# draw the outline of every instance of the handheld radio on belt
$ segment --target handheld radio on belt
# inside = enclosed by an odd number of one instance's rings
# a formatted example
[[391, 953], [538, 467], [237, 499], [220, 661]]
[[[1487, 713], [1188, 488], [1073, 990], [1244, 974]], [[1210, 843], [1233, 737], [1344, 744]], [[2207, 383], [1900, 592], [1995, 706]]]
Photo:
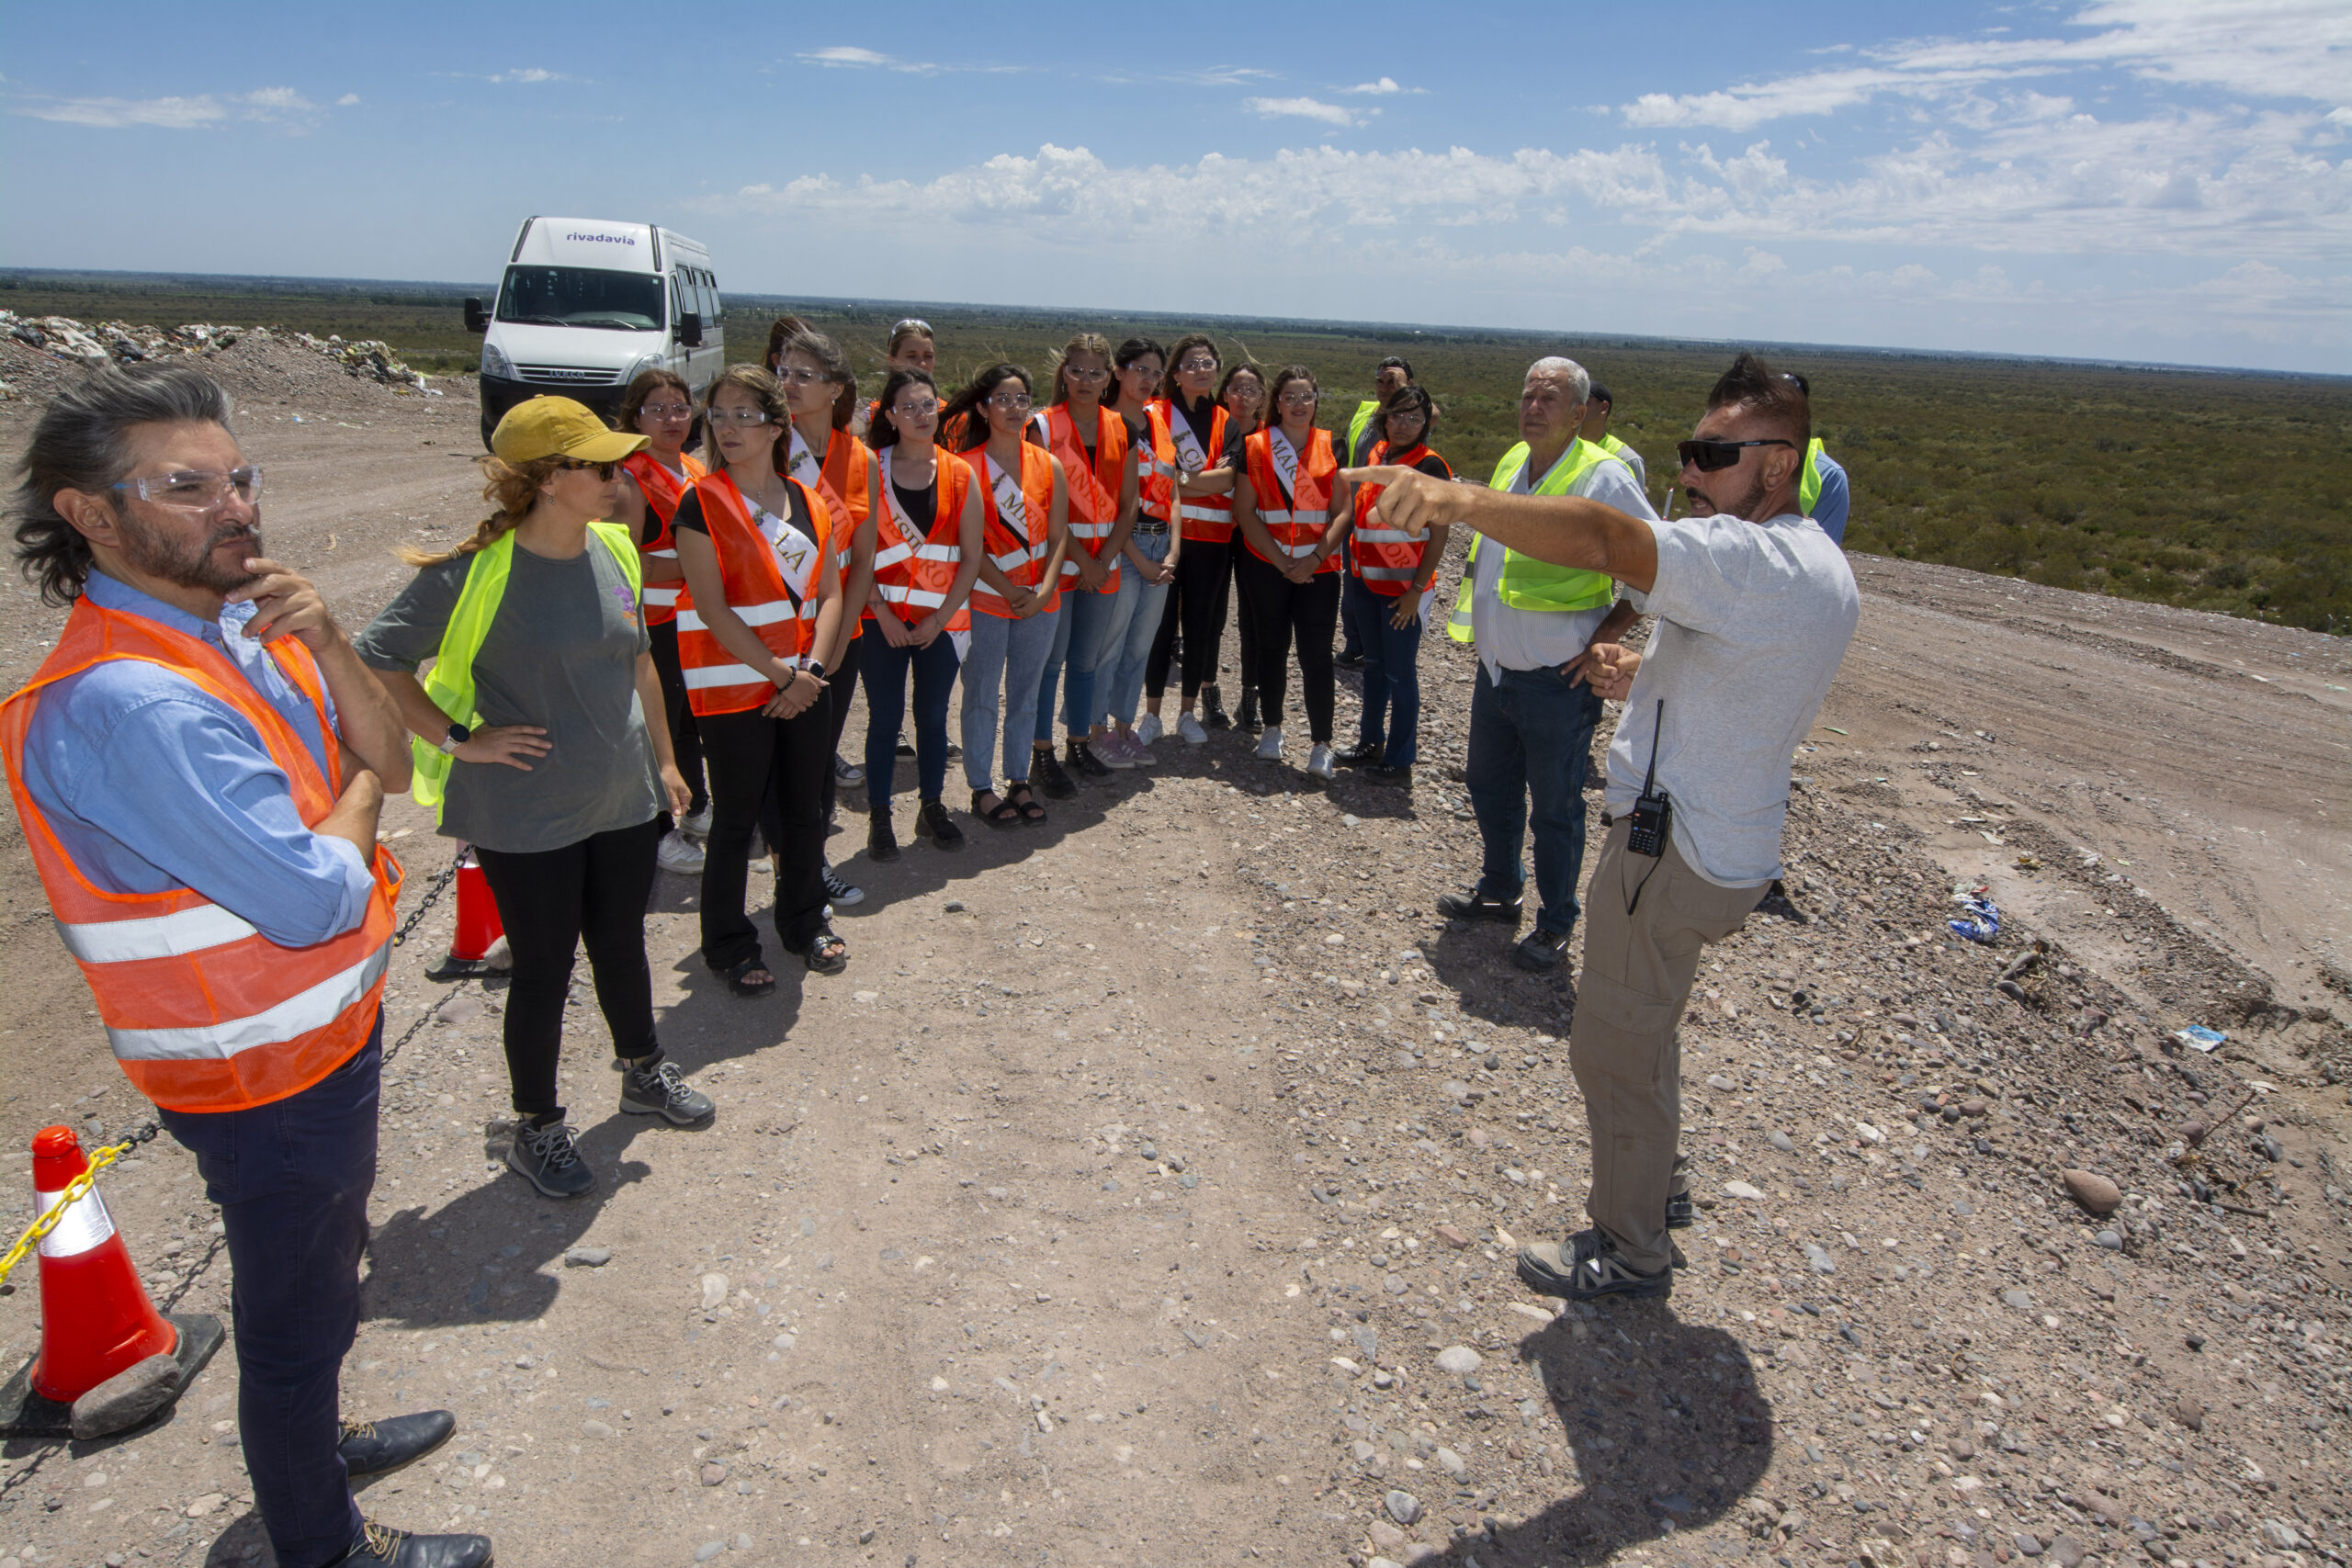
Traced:
[[1670, 832], [1671, 807], [1670, 795], [1656, 787], [1655, 773], [1659, 737], [1662, 730], [1663, 698], [1657, 703], [1652, 749], [1643, 791], [1629, 818], [1630, 826], [1626, 847], [1630, 852], [1655, 859], [1661, 857]]

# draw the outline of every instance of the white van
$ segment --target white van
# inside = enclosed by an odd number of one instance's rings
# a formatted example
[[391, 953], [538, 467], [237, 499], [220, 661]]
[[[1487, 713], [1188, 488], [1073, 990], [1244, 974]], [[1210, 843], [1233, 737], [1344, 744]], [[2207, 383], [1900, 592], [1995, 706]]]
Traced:
[[508, 409], [532, 397], [551, 393], [574, 398], [609, 420], [632, 379], [648, 368], [667, 368], [683, 377], [698, 400], [725, 362], [718, 287], [705, 246], [657, 225], [602, 220], [534, 216], [523, 221], [491, 313], [477, 298], [463, 301], [468, 331], [483, 334], [480, 382], [483, 442]]

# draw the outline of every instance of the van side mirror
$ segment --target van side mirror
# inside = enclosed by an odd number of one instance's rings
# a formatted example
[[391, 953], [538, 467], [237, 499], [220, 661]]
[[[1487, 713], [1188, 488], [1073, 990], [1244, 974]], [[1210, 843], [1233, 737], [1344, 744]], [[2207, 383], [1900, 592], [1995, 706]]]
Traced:
[[704, 344], [702, 319], [699, 314], [689, 312], [680, 313], [677, 319], [677, 336], [680, 343], [687, 348], [699, 348]]
[[464, 321], [466, 329], [469, 333], [485, 335], [489, 322], [480, 298], [469, 297], [463, 299]]

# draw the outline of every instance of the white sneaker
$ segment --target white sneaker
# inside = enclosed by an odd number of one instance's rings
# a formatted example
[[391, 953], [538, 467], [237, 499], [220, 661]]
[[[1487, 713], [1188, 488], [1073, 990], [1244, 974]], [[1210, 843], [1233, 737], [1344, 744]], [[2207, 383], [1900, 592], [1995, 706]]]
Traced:
[[1140, 728], [1118, 733], [1124, 748], [1137, 767], [1148, 767], [1156, 765], [1159, 759], [1148, 749]]
[[688, 817], [677, 824], [679, 831], [696, 839], [707, 838], [713, 825], [714, 807], [707, 802], [702, 810]]
[[683, 874], [699, 874], [705, 867], [706, 856], [703, 847], [689, 840], [683, 832], [672, 832], [661, 840], [657, 848], [657, 863], [662, 869]]
[[1148, 745], [1159, 739], [1166, 732], [1160, 716], [1155, 713], [1147, 713], [1134, 729], [1133, 733], [1141, 744]]
[[1261, 760], [1282, 761], [1283, 731], [1279, 725], [1266, 726], [1261, 733], [1254, 752], [1255, 757]]
[[1196, 746], [1207, 743], [1207, 732], [1193, 713], [1187, 712], [1180, 716], [1178, 726], [1178, 735], [1188, 744]]
[[1328, 780], [1333, 779], [1335, 773], [1332, 746], [1327, 744], [1316, 744], [1311, 749], [1306, 769], [1310, 774]]

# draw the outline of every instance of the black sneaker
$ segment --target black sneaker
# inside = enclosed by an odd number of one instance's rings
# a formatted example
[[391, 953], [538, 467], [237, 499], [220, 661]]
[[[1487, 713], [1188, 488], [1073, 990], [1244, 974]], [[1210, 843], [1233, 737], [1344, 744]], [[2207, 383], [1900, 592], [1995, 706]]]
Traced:
[[864, 889], [848, 883], [828, 863], [823, 866], [821, 880], [830, 904], [840, 907], [853, 907], [865, 900]]
[[1260, 716], [1258, 695], [1253, 688], [1245, 687], [1240, 697], [1235, 720], [1236, 728], [1248, 734], [1256, 735], [1262, 733], [1262, 723]]
[[1077, 785], [1050, 750], [1033, 750], [1032, 764], [1032, 779], [1048, 798], [1066, 799], [1074, 797], [1078, 792]]
[[344, 1554], [333, 1560], [327, 1568], [492, 1568], [492, 1544], [488, 1537], [470, 1535], [414, 1535], [381, 1525], [371, 1519], [363, 1521], [361, 1532]]
[[1340, 669], [1360, 671], [1364, 667], [1365, 660], [1363, 653], [1360, 650], [1343, 650], [1335, 659], [1335, 665]]
[[869, 836], [867, 849], [869, 860], [877, 863], [884, 863], [899, 859], [900, 852], [893, 827], [891, 813], [888, 807], [876, 807], [869, 810]]
[[1384, 747], [1368, 742], [1359, 741], [1356, 745], [1334, 750], [1333, 761], [1340, 766], [1372, 766], [1379, 763], [1384, 752]]
[[965, 836], [941, 800], [922, 803], [919, 818], [919, 829], [932, 839], [936, 848], [944, 851], [957, 851], [964, 847]]
[[1553, 931], [1540, 926], [1515, 945], [1513, 956], [1516, 965], [1532, 973], [1549, 973], [1556, 971], [1565, 961], [1565, 950], [1568, 938], [1567, 933]]
[[1440, 895], [1435, 902], [1436, 910], [1446, 919], [1491, 921], [1516, 927], [1522, 914], [1523, 899], [1514, 899], [1506, 903], [1487, 897], [1475, 890], [1467, 894], [1448, 891]]
[[1201, 721], [1207, 729], [1221, 730], [1231, 728], [1233, 722], [1223, 707], [1219, 689], [1214, 682], [1204, 686], [1201, 693]]
[[544, 1195], [556, 1198], [579, 1197], [594, 1187], [594, 1176], [578, 1154], [574, 1131], [565, 1122], [558, 1122], [544, 1127], [533, 1127], [526, 1122], [517, 1125], [506, 1156], [509, 1167], [524, 1176]]
[[1363, 776], [1366, 782], [1381, 786], [1409, 789], [1412, 780], [1413, 771], [1410, 764], [1399, 766], [1374, 765], [1365, 768]]
[[399, 1470], [435, 1450], [452, 1435], [457, 1421], [452, 1411], [431, 1410], [365, 1423], [343, 1422], [338, 1450], [351, 1480], [381, 1475]]
[[1519, 1251], [1515, 1271], [1521, 1281], [1539, 1293], [1577, 1302], [1608, 1296], [1662, 1297], [1671, 1295], [1672, 1267], [1647, 1275], [1627, 1267], [1608, 1237], [1595, 1229], [1574, 1234], [1562, 1242], [1539, 1242], [1523, 1245]]
[[902, 759], [914, 759], [917, 755], [915, 747], [910, 742], [902, 739], [898, 741], [895, 750], [895, 757]]
[[1072, 737], [1068, 740], [1065, 761], [1069, 769], [1087, 778], [1097, 779], [1107, 777], [1112, 770], [1094, 755], [1087, 740]]
[[709, 1120], [715, 1113], [715, 1106], [708, 1097], [688, 1086], [675, 1063], [659, 1059], [649, 1067], [633, 1067], [624, 1073], [619, 1102], [621, 1112], [661, 1115], [675, 1125], [691, 1125]]

